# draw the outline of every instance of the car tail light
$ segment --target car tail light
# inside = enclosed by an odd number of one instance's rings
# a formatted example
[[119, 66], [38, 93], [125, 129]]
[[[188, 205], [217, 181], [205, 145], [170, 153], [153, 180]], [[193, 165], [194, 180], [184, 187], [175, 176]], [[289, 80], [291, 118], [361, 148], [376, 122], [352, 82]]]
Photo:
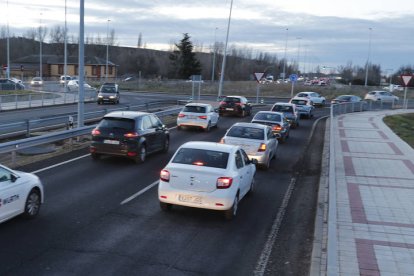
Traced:
[[97, 129], [93, 129], [91, 134], [93, 135], [91, 136], [97, 136], [101, 134], [101, 132]]
[[259, 147], [258, 152], [262, 152], [266, 151], [266, 144], [262, 143], [261, 143]]
[[192, 163], [193, 165], [200, 166], [204, 166], [205, 165], [204, 162], [200, 161], [196, 161]]
[[241, 103], [236, 102], [235, 105], [238, 106], [243, 106], [243, 104]]
[[138, 156], [137, 155], [137, 153], [135, 152], [127, 152], [127, 156], [132, 157]]
[[136, 132], [127, 132], [129, 133], [125, 133], [124, 136], [126, 138], [135, 138], [139, 137], [139, 134]]
[[178, 117], [181, 118], [185, 117], [185, 115], [181, 113], [180, 114], [179, 112]]
[[203, 116], [198, 116], [199, 119], [203, 119], [206, 120], [207, 118], [207, 116], [205, 115], [201, 115]]
[[170, 178], [170, 174], [168, 170], [162, 170], [160, 174], [160, 179], [165, 182], [169, 182]]
[[278, 125], [274, 125], [272, 129], [275, 131], [281, 131], [283, 128], [282, 127]]
[[225, 140], [226, 139], [222, 138], [219, 143], [221, 144], [225, 144]]
[[231, 177], [219, 177], [217, 180], [216, 185], [217, 189], [225, 189], [229, 188], [232, 184], [233, 178]]
[[225, 105], [227, 103], [223, 101], [222, 101], [218, 104], [221, 105]]

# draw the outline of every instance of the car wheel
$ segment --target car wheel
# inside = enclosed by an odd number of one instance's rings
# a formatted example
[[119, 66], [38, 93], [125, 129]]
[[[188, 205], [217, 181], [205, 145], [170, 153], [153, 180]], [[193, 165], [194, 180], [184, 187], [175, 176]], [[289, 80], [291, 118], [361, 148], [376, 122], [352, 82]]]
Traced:
[[171, 210], [172, 208], [172, 204], [161, 202], [160, 201], [160, 206], [161, 210], [166, 212]]
[[264, 168], [262, 169], [268, 170], [270, 167], [271, 159], [269, 154], [269, 158], [266, 160], [266, 164], [265, 162], [262, 167]]
[[325, 105], [325, 101], [322, 101], [321, 103], [321, 107], [324, 107]]
[[246, 113], [244, 109], [243, 108], [240, 114], [240, 117], [245, 117], [246, 115]]
[[209, 121], [207, 126], [204, 130], [205, 132], [209, 132], [211, 129], [211, 122]]
[[232, 220], [237, 214], [238, 206], [239, 196], [238, 193], [235, 197], [232, 207], [228, 210], [224, 211], [225, 217], [228, 220]]
[[141, 163], [145, 162], [146, 156], [147, 155], [146, 148], [145, 144], [141, 145], [141, 146], [139, 150], [138, 155], [135, 160], [136, 163]]
[[182, 130], [182, 127], [178, 125], [177, 126], [177, 130]]
[[280, 143], [282, 144], [286, 142], [286, 135], [285, 135], [281, 136], [281, 138], [279, 140]]
[[164, 142], [163, 151], [164, 152], [168, 152], [169, 146], [169, 138], [167, 137]]
[[32, 190], [29, 194], [25, 204], [24, 215], [25, 218], [33, 218], [38, 215], [40, 208], [41, 204], [41, 200], [39, 191], [35, 190]]
[[95, 153], [91, 153], [92, 160], [97, 161], [100, 159], [100, 154]]

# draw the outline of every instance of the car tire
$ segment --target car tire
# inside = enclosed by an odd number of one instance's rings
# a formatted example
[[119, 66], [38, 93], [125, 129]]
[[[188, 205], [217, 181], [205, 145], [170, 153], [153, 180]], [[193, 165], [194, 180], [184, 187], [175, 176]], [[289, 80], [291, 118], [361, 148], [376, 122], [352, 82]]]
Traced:
[[268, 170], [270, 167], [271, 159], [273, 158], [270, 158], [270, 155], [269, 157], [266, 162], [266, 163], [262, 165], [262, 168], [266, 170]]
[[211, 122], [209, 121], [206, 128], [203, 130], [206, 132], [210, 132], [211, 128]]
[[172, 204], [161, 202], [160, 203], [160, 209], [165, 212], [171, 211], [172, 207]]
[[178, 131], [182, 130], [182, 127], [178, 125], [177, 124], [177, 128], [176, 128]]
[[235, 216], [236, 218], [238, 208], [239, 196], [240, 195], [236, 194], [232, 207], [229, 209], [224, 211], [224, 215], [227, 220], [232, 220]]
[[243, 108], [240, 114], [240, 118], [241, 116], [242, 118], [246, 116], [246, 113], [244, 109]]
[[146, 149], [146, 145], [144, 144], [140, 146], [138, 153], [135, 159], [135, 162], [139, 164], [140, 163], [144, 163], [146, 158], [147, 153]]
[[41, 198], [40, 193], [38, 190], [34, 189], [32, 190], [31, 190], [26, 200], [23, 216], [28, 219], [31, 219], [37, 216], [39, 212], [41, 204]]
[[164, 153], [168, 152], [169, 148], [169, 139], [167, 136], [164, 142], [164, 145], [162, 150]]
[[97, 161], [99, 161], [101, 155], [96, 153], [91, 153], [91, 156], [92, 160]]

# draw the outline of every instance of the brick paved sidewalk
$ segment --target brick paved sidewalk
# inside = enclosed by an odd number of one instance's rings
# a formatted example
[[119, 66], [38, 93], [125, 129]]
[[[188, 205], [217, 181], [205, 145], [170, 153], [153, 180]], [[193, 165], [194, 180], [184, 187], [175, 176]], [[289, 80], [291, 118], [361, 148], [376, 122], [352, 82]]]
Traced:
[[382, 121], [384, 116], [403, 112], [401, 111], [378, 111], [342, 115], [333, 119], [334, 131], [332, 136], [335, 150], [335, 181], [328, 185], [336, 184], [336, 227], [333, 240], [329, 234], [327, 258], [328, 275], [414, 275], [414, 150], [391, 131]]

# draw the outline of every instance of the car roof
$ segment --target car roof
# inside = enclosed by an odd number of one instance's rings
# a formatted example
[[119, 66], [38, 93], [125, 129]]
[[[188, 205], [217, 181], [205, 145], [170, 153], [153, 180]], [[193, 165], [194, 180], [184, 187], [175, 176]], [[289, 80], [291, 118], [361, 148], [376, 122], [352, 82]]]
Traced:
[[276, 114], [282, 116], [284, 116], [284, 113], [275, 111], [260, 111], [255, 114], [261, 113], [265, 113]]
[[228, 153], [236, 151], [239, 147], [239, 146], [228, 144], [223, 144], [214, 142], [196, 141], [189, 141], [191, 142], [187, 142], [179, 147], [182, 148], [190, 148], [199, 149], [210, 150], [215, 151], [228, 152]]
[[225, 96], [225, 98], [246, 98], [244, 96], [230, 95], [229, 96]]
[[150, 113], [145, 112], [131, 111], [114, 111], [105, 115], [104, 118], [110, 117], [115, 118], [123, 118], [134, 119], [136, 118]]
[[210, 106], [210, 104], [204, 103], [189, 103], [184, 106], [199, 106], [203, 107]]
[[297, 95], [303, 93], [307, 94], [314, 93], [318, 93], [316, 92], [308, 91], [304, 91], [302, 92], [298, 92]]
[[294, 106], [296, 105], [292, 103], [278, 102], [274, 104], [274, 106], [277, 105]]
[[296, 100], [307, 101], [311, 101], [307, 98], [301, 97], [294, 97], [290, 100]]
[[234, 126], [251, 127], [263, 129], [267, 128], [267, 126], [265, 125], [260, 124], [256, 123], [240, 122], [233, 124], [232, 128]]

